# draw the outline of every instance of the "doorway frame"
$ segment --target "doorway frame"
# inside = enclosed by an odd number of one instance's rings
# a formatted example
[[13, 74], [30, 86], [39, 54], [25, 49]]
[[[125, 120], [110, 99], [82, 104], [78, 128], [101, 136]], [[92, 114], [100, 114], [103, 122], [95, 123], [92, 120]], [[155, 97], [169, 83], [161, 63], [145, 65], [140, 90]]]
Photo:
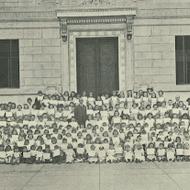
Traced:
[[69, 37], [69, 58], [70, 62], [69, 63], [70, 67], [69, 71], [70, 79], [70, 90], [73, 91], [77, 91], [77, 60], [76, 43], [76, 39], [79, 38], [92, 38], [111, 37], [117, 37], [118, 39], [118, 67], [119, 85], [119, 89], [124, 89], [125, 87], [125, 77], [126, 73], [125, 64], [126, 59], [125, 58], [125, 36], [124, 32], [120, 31], [87, 31], [89, 32], [82, 31], [78, 32], [74, 31], [71, 31]]
[[77, 91], [76, 49], [76, 38], [80, 38], [117, 37], [118, 39], [118, 63], [119, 85], [119, 91], [124, 91], [133, 89], [135, 81], [134, 78], [135, 75], [134, 70], [134, 47], [133, 30], [134, 18], [136, 15], [136, 9], [128, 7], [104, 7], [100, 6], [100, 7], [94, 6], [90, 7], [82, 6], [83, 7], [65, 7], [61, 9], [56, 11], [60, 26], [60, 38], [62, 39], [60, 42], [61, 49], [60, 55], [61, 63], [60, 61], [61, 73], [61, 90], [62, 92], [66, 90], [73, 91]]

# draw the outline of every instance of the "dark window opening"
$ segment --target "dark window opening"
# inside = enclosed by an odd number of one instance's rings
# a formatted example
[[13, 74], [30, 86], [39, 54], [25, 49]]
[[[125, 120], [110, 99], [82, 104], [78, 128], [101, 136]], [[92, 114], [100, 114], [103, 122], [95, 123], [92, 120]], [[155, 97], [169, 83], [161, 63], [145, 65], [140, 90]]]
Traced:
[[190, 36], [176, 36], [175, 41], [176, 59], [176, 84], [190, 84]]
[[19, 88], [19, 41], [17, 40], [0, 40], [0, 88]]

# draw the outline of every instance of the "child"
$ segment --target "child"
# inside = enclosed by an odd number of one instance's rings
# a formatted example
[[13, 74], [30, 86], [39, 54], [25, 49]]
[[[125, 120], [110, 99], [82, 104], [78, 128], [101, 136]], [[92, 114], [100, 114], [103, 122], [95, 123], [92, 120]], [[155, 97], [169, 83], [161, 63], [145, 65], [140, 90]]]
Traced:
[[136, 144], [134, 147], [134, 159], [136, 163], [137, 161], [137, 163], [145, 161], [145, 157], [143, 148], [141, 144]]
[[12, 161], [13, 157], [13, 153], [12, 149], [10, 145], [9, 145], [5, 148], [6, 156], [5, 162], [8, 164], [12, 164], [13, 162]]
[[37, 148], [36, 155], [36, 163], [42, 163], [43, 159], [43, 151], [42, 146], [38, 146]]
[[112, 118], [112, 124], [122, 123], [121, 122], [121, 118], [118, 111], [117, 110], [114, 112], [114, 116]]
[[36, 149], [36, 145], [32, 144], [34, 145], [31, 145], [30, 150], [30, 163], [35, 163], [36, 159], [36, 155], [37, 153]]
[[119, 99], [117, 95], [117, 93], [118, 92], [114, 91], [113, 90], [112, 95], [110, 99], [110, 102], [113, 108], [115, 108], [115, 105], [119, 103]]
[[156, 159], [156, 153], [155, 155], [156, 151], [155, 153], [155, 148], [153, 143], [149, 143], [149, 144], [146, 150], [147, 157], [147, 161], [155, 161]]
[[93, 106], [94, 108], [95, 104], [95, 98], [93, 96], [93, 92], [91, 92], [90, 91], [89, 96], [87, 100], [87, 103]]
[[177, 143], [176, 148], [176, 160], [179, 161], [183, 161], [184, 159], [184, 154], [183, 145], [181, 143]]
[[61, 148], [57, 145], [55, 145], [53, 150], [52, 153], [52, 162], [56, 164], [61, 164], [63, 160], [62, 157], [60, 149]]
[[31, 157], [30, 152], [25, 145], [23, 148], [22, 162], [23, 163], [30, 164], [31, 162]]
[[119, 133], [117, 129], [114, 129], [112, 137], [112, 141], [114, 145], [119, 145], [120, 144], [120, 140]]
[[115, 149], [113, 144], [110, 144], [109, 146], [109, 150], [108, 148], [107, 153], [106, 162], [111, 163], [116, 161], [115, 156], [114, 158], [115, 153]]
[[66, 159], [66, 163], [68, 164], [69, 163], [73, 163], [75, 158], [75, 152], [74, 152], [72, 144], [68, 144], [67, 149], [66, 151], [65, 149]]
[[170, 143], [169, 142], [168, 147], [166, 150], [166, 155], [167, 161], [175, 161], [175, 151], [174, 147], [172, 143]]
[[124, 158], [127, 163], [134, 161], [133, 160], [133, 155], [134, 157], [133, 153], [132, 148], [128, 145], [125, 146], [124, 154]]
[[98, 161], [98, 157], [97, 153], [95, 149], [97, 148], [92, 144], [90, 147], [90, 149], [87, 153], [87, 159], [89, 163], [97, 163]]
[[76, 157], [78, 162], [80, 162], [84, 161], [85, 156], [85, 152], [84, 145], [81, 143], [79, 143], [77, 148], [76, 151]]
[[4, 145], [0, 145], [0, 164], [5, 163], [6, 157], [6, 153], [4, 149]]
[[99, 163], [105, 163], [106, 161], [106, 152], [104, 148], [104, 146], [100, 146], [99, 149], [98, 153], [98, 157]]
[[159, 143], [159, 146], [157, 150], [157, 160], [160, 161], [165, 161], [166, 159], [166, 151], [164, 147], [164, 144], [163, 143]]
[[20, 159], [21, 153], [20, 153], [18, 148], [17, 145], [14, 149], [13, 158], [12, 162], [13, 160], [13, 164], [19, 164], [20, 163]]
[[184, 146], [184, 160], [186, 161], [190, 161], [190, 147], [189, 143], [185, 143]]
[[160, 104], [165, 101], [164, 94], [164, 93], [161, 89], [158, 93], [158, 103]]
[[52, 159], [51, 156], [50, 147], [51, 146], [47, 145], [46, 144], [45, 149], [43, 152], [43, 162], [46, 163], [51, 163]]

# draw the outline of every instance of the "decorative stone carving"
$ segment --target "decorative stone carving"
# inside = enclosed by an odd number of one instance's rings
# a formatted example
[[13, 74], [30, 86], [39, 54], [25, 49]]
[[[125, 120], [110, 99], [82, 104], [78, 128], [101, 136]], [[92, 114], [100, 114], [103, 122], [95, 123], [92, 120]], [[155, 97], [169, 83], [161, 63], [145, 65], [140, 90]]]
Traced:
[[89, 5], [96, 6], [105, 5], [109, 5], [110, 3], [110, 1], [108, 0], [83, 0], [82, 5]]
[[65, 18], [59, 18], [60, 26], [60, 35], [63, 40], [63, 42], [67, 42], [68, 35], [67, 26], [67, 19]]
[[105, 6], [114, 7], [137, 7], [137, 5], [139, 2], [143, 2], [146, 0], [44, 0], [47, 1], [56, 1], [56, 3], [63, 7], [77, 7], [75, 8], [82, 7], [100, 7], [102, 6], [107, 7]]
[[126, 27], [127, 35], [127, 39], [130, 40], [132, 39], [133, 30], [134, 16], [127, 16], [126, 21]]

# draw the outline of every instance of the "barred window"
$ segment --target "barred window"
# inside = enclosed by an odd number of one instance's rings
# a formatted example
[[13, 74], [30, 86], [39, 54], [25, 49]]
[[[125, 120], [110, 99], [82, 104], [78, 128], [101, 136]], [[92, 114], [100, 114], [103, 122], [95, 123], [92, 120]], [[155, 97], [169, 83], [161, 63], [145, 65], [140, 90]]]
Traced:
[[184, 84], [190, 84], [190, 36], [176, 36], [175, 41], [176, 59], [176, 83], [177, 85]]
[[19, 41], [17, 40], [0, 40], [0, 88], [19, 88]]

